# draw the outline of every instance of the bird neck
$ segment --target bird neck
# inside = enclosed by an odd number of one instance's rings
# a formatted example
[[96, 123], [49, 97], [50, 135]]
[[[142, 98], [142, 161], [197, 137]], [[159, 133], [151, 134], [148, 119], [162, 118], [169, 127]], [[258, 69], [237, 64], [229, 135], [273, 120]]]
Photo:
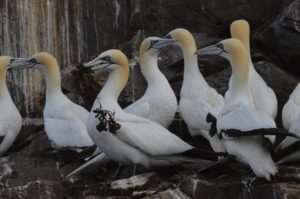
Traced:
[[[183, 85], [190, 86], [195, 86], [196, 80], [198, 84], [199, 85], [207, 85], [207, 84], [203, 76], [200, 71], [198, 65], [198, 61], [196, 53], [195, 55], [196, 50], [196, 46], [195, 44], [189, 45], [182, 45], [182, 50], [184, 58], [184, 72]], [[193, 84], [195, 85], [189, 85], [189, 83]]]
[[98, 96], [101, 100], [101, 98], [105, 98], [116, 102], [119, 96], [127, 83], [129, 75], [129, 67], [128, 65], [126, 66], [120, 66], [112, 71], [104, 86], [103, 87]]
[[160, 80], [164, 77], [160, 70], [159, 70], [157, 62], [157, 55], [147, 56], [149, 55], [142, 55], [141, 58], [140, 63], [141, 71], [146, 80], [148, 84], [149, 85], [153, 85], [160, 84]]
[[44, 69], [45, 78], [46, 82], [46, 97], [51, 95], [60, 94], [62, 93], [61, 86], [61, 77], [59, 67], [57, 63], [51, 63], [47, 65], [46, 65]]
[[232, 100], [235, 99], [241, 101], [239, 100], [250, 102], [248, 103], [253, 103], [253, 101], [252, 96], [250, 92], [249, 81], [249, 64], [248, 55], [245, 53], [240, 53], [240, 55], [238, 56], [233, 57], [233, 59], [229, 62], [231, 62], [232, 70], [232, 88], [231, 95]]
[[6, 69], [5, 71], [1, 71], [0, 74], [0, 98], [1, 98], [5, 97], [10, 96], [9, 93], [6, 82]]

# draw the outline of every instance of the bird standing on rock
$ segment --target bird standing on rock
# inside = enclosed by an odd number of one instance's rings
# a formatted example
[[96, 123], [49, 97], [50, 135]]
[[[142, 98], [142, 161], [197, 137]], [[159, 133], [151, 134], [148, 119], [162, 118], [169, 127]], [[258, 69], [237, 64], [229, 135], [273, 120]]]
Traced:
[[213, 88], [209, 86], [201, 73], [198, 66], [197, 55], [195, 55], [196, 49], [196, 44], [193, 35], [187, 30], [179, 28], [172, 31], [162, 38], [158, 39], [153, 39], [151, 48], [161, 48], [168, 45], [174, 44], [179, 46], [182, 50], [184, 58], [184, 67], [183, 82], [180, 94], [179, 109], [184, 121], [187, 125], [190, 133], [193, 136], [201, 135], [208, 140], [214, 151], [219, 152], [224, 152], [224, 146], [217, 136], [210, 137], [209, 132], [212, 123], [207, 122], [207, 116], [209, 113], [216, 117], [224, 106], [224, 98]]
[[[228, 99], [226, 104], [217, 117], [217, 130], [219, 135], [222, 135], [222, 131], [226, 131], [231, 129], [243, 131], [248, 131], [256, 129], [271, 128], [276, 128], [276, 125], [272, 117], [256, 110], [250, 89], [249, 82], [249, 75], [250, 71], [249, 66], [249, 58], [247, 50], [243, 44], [238, 39], [226, 39], [214, 45], [198, 50], [197, 54], [215, 54], [224, 57], [230, 62], [232, 69], [231, 90], [227, 97]], [[266, 138], [262, 135], [258, 135], [238, 137], [223, 136], [222, 142], [223, 142], [227, 153], [235, 156], [237, 160], [250, 166], [253, 171], [257, 176], [267, 178], [265, 179], [270, 180], [272, 175], [277, 174], [277, 168], [271, 157], [270, 151], [264, 145]], [[273, 137], [271, 137], [271, 142], [274, 142]]]
[[44, 74], [46, 82], [46, 104], [43, 113], [45, 130], [48, 137], [52, 144], [57, 148], [65, 148], [77, 151], [79, 151], [84, 148], [94, 145], [94, 144], [87, 132], [86, 125], [89, 112], [84, 108], [72, 102], [62, 93], [61, 86], [61, 79], [59, 67], [56, 59], [50, 54], [45, 52], [41, 52], [28, 59], [20, 59], [12, 63], [11, 68], [15, 69], [26, 68], [37, 68]]
[[[186, 143], [176, 136], [160, 125], [149, 120], [135, 115], [124, 112], [117, 102], [118, 97], [124, 88], [128, 80], [129, 72], [129, 66], [127, 58], [120, 50], [109, 50], [102, 53], [96, 58], [84, 65], [94, 70], [106, 69], [111, 71], [110, 75], [104, 86], [98, 95], [88, 119], [88, 131], [92, 139], [101, 149], [109, 157], [121, 165], [141, 165], [145, 167], [160, 166], [164, 166], [178, 164], [185, 162], [196, 162], [200, 159], [195, 159], [188, 156], [189, 152], [197, 149]], [[98, 127], [99, 120], [96, 116], [99, 106], [104, 111], [113, 113], [113, 119], [120, 126], [114, 133], [110, 132], [109, 128], [104, 128], [100, 131]], [[214, 153], [205, 153], [199, 149], [198, 157], [207, 158], [216, 157]]]
[[[147, 37], [142, 43], [140, 47], [140, 63], [141, 71], [147, 82], [148, 87], [144, 95], [139, 99], [124, 109], [125, 112], [139, 116], [145, 118], [162, 125], [167, 128], [173, 120], [175, 114], [177, 109], [177, 100], [175, 95], [168, 81], [159, 69], [157, 63], [157, 57], [160, 49], [156, 49], [150, 48], [152, 39], [160, 39], [157, 37]], [[68, 175], [68, 177], [73, 176], [92, 164], [102, 164], [109, 157], [103, 158], [104, 154], [100, 154], [88, 159], [85, 163], [75, 170]]]

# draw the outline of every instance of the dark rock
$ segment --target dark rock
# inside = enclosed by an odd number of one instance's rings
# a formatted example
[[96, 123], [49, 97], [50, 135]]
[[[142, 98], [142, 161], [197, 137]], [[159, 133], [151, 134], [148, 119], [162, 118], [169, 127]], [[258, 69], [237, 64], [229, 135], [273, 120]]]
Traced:
[[3, 198], [23, 198], [38, 199], [42, 198], [47, 199], [59, 198], [57, 199], [66, 198], [67, 196], [67, 190], [60, 184], [56, 182], [49, 181], [43, 180], [38, 180], [36, 181], [30, 182], [24, 185], [16, 186], [7, 188], [0, 190], [0, 197]]
[[300, 33], [300, 21], [299, 23], [300, 16], [299, 12], [300, 6], [300, 0], [295, 0], [293, 1], [287, 1], [283, 10], [279, 16], [271, 24], [267, 24], [260, 29], [255, 35], [255, 39], [261, 42], [269, 48], [275, 55], [279, 57], [284, 64], [284, 68], [300, 76]]
[[66, 68], [61, 71], [62, 81], [62, 88], [65, 94], [74, 102], [85, 107], [86, 107], [89, 111], [100, 89], [99, 85], [95, 79], [93, 74], [92, 71], [85, 69], [84, 66], [80, 65], [73, 65]]
[[39, 134], [43, 129], [44, 127], [43, 119], [41, 118], [23, 118], [23, 122], [21, 130], [15, 140], [13, 144], [7, 153], [8, 154], [10, 153], [19, 151], [31, 143]]
[[215, 36], [228, 35], [228, 26], [233, 20], [243, 18], [248, 19], [255, 28], [264, 22], [275, 17], [280, 7], [281, 1], [271, 1], [267, 0], [259, 1], [251, 1], [247, 0], [239, 1], [231, 1], [217, 0], [211, 1], [207, 0], [199, 1], [165, 0], [163, 1], [148, 1], [144, 3], [145, 12], [143, 21], [148, 23], [143, 23], [143, 28], [154, 35], [164, 34], [173, 29], [179, 27], [187, 28], [193, 32], [204, 32]]
[[173, 198], [180, 199], [190, 199], [190, 197], [188, 196], [179, 189], [168, 189], [168, 190], [161, 192], [155, 195], [154, 198], [161, 199], [175, 199]]

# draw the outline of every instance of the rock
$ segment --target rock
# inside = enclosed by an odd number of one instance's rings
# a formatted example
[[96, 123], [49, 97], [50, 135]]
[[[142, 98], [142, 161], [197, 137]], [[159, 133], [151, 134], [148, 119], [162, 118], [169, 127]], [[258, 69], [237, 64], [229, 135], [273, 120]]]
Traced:
[[179, 189], [168, 189], [168, 190], [161, 192], [157, 194], [156, 194], [154, 198], [161, 199], [175, 199], [173, 198], [180, 199], [190, 199], [190, 197], [188, 196]]
[[299, 23], [300, 16], [299, 12], [300, 6], [300, 0], [294, 0], [292, 1], [286, 1], [285, 6], [282, 12], [278, 16], [271, 24], [267, 23], [256, 33], [254, 37], [257, 41], [261, 42], [269, 48], [284, 64], [283, 67], [293, 73], [296, 73], [299, 77], [300, 73], [300, 33], [300, 21]]
[[163, 34], [177, 27], [183, 27], [195, 32], [205, 32], [213, 36], [228, 35], [228, 26], [233, 20], [243, 18], [248, 19], [254, 27], [258, 27], [263, 22], [273, 18], [277, 13], [280, 7], [280, 1], [271, 1], [267, 0], [259, 1], [255, 1], [243, 0], [238, 2], [234, 1], [215, 0], [193, 1], [171, 0], [166, 0], [162, 1], [145, 1], [143, 22], [145, 22], [142, 27], [152, 34], [157, 35]]
[[31, 143], [39, 134], [43, 129], [44, 127], [44, 123], [42, 118], [23, 118], [23, 122], [21, 130], [15, 140], [13, 144], [7, 153], [8, 154], [19, 151]]
[[204, 196], [207, 198], [221, 199], [232, 198], [238, 198], [243, 189], [243, 185], [239, 182], [236, 182], [235, 179], [231, 179], [232, 182], [219, 182], [214, 180], [212, 181], [207, 180], [203, 179], [200, 179], [193, 177], [190, 178], [182, 182], [180, 188], [190, 197], [195, 199], [200, 198]]
[[67, 196], [67, 191], [61, 184], [54, 182], [43, 180], [38, 180], [36, 181], [30, 182], [25, 185], [23, 185], [7, 188], [0, 190], [0, 197], [3, 198], [23, 198], [38, 199], [42, 198], [46, 199], [61, 198], [66, 198]]
[[142, 174], [136, 175], [126, 179], [117, 180], [110, 183], [110, 189], [117, 192], [122, 193], [128, 192], [133, 190], [137, 190], [145, 187], [146, 186], [155, 186], [158, 182], [158, 176], [154, 173], [144, 173]]
[[72, 65], [66, 68], [61, 71], [62, 81], [62, 88], [65, 94], [74, 102], [85, 107], [89, 110], [90, 110], [97, 95], [100, 90], [100, 87], [93, 73], [89, 70], [84, 68], [85, 67], [79, 64], [80, 65]]
[[6, 168], [10, 171], [11, 175], [2, 176], [1, 183], [7, 187], [22, 186], [30, 182], [38, 180], [43, 180], [55, 182], [59, 182], [61, 179], [61, 175], [57, 168], [57, 163], [54, 159], [53, 155], [49, 155], [49, 150], [47, 153], [36, 155], [35, 156], [25, 152], [21, 152], [13, 153], [6, 157], [6, 161], [5, 162]]

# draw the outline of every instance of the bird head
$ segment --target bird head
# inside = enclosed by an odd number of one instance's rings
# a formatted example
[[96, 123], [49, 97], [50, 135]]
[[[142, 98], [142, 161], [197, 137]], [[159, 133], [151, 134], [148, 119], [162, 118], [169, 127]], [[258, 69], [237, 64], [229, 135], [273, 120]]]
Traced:
[[84, 65], [86, 68], [90, 68], [93, 70], [102, 70], [104, 69], [113, 70], [117, 68], [124, 68], [129, 67], [128, 62], [128, 60], [126, 56], [122, 51], [114, 49], [112, 49], [102, 53], [96, 58], [89, 62], [84, 64]]

